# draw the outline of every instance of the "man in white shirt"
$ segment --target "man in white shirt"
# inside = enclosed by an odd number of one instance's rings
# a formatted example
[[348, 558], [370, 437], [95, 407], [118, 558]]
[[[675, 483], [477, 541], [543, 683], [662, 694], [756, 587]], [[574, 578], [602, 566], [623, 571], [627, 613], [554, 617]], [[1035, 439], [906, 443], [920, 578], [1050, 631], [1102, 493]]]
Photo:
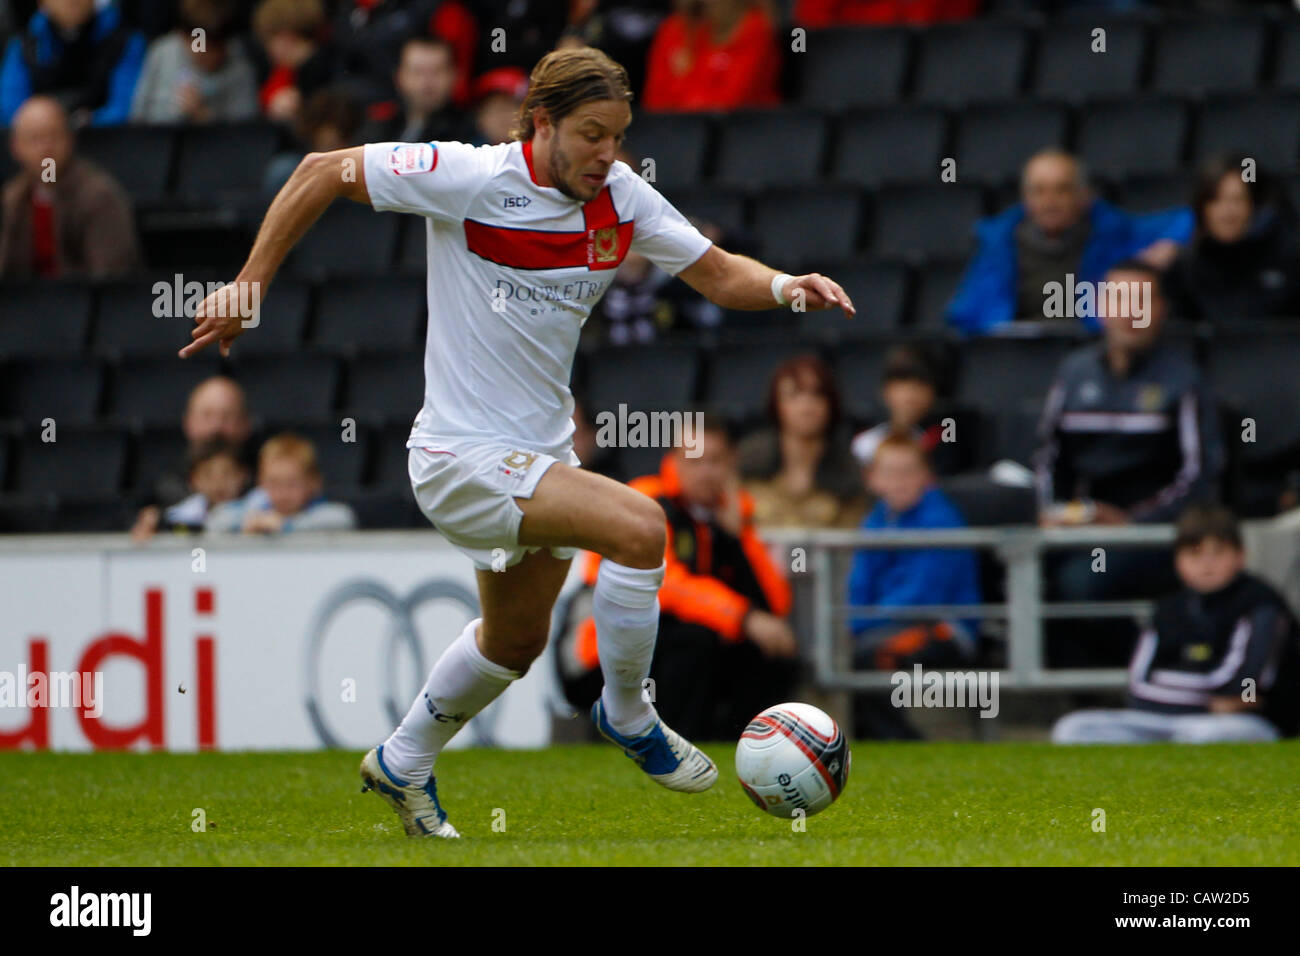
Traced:
[[[546, 646], [553, 605], [577, 550], [593, 550], [603, 557], [592, 602], [605, 687], [591, 714], [598, 729], [664, 787], [693, 793], [709, 788], [718, 776], [713, 761], [662, 723], [642, 689], [654, 651], [666, 542], [666, 517], [656, 501], [618, 482], [580, 469], [572, 448], [572, 400], [567, 386], [580, 329], [628, 251], [637, 251], [726, 309], [759, 310], [796, 302], [809, 309], [840, 307], [850, 316], [855, 308], [838, 283], [816, 273], [793, 277], [715, 247], [615, 154], [632, 119], [625, 70], [594, 48], [548, 53], [534, 69], [515, 142], [478, 148], [459, 143], [383, 143], [307, 156], [275, 199], [238, 279], [203, 302], [185, 356], [216, 342], [224, 355], [244, 327], [241, 316], [262, 294], [287, 253], [331, 202], [339, 196], [425, 217], [428, 243], [428, 322], [425, 400], [408, 440], [413, 489], [424, 513], [446, 538], [475, 561], [482, 612], [436, 662], [423, 691], [397, 730], [362, 761], [362, 780], [392, 804], [410, 835], [458, 836], [437, 800], [432, 764], [451, 736], [522, 674]], [[257, 296], [239, 291], [256, 282]]]

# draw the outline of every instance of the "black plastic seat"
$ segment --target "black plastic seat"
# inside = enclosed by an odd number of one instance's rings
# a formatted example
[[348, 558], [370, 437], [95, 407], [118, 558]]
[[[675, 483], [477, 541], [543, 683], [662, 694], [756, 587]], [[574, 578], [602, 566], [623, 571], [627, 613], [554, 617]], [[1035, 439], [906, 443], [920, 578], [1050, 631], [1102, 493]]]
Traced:
[[[636, 161], [633, 170], [661, 190], [698, 184], [704, 177], [710, 137], [710, 120], [706, 115], [639, 113], [628, 130], [625, 145]], [[644, 162], [648, 159], [653, 161], [653, 177], [647, 177]]]
[[764, 260], [784, 263], [786, 268], [816, 265], [853, 258], [858, 246], [858, 237], [861, 232], [862, 209], [859, 194], [850, 188], [828, 188], [770, 192], [757, 199], [754, 205], [754, 232]]
[[329, 350], [356, 348], [376, 350], [412, 348], [419, 342], [426, 316], [426, 290], [424, 280], [415, 276], [374, 276], [325, 281], [318, 288], [316, 314], [310, 339], [315, 348]]
[[[1146, 26], [1137, 20], [1108, 18], [1090, 9], [1086, 17], [1070, 18], [1051, 23], [1043, 31], [1038, 44], [1035, 75], [1030, 87], [1038, 97], [1072, 101], [1128, 96], [1136, 93], [1139, 88], [1146, 45]], [[1093, 34], [1096, 29], [1104, 29], [1105, 52], [1094, 51], [1099, 38]]]
[[56, 433], [57, 441], [43, 442], [40, 428], [27, 428], [18, 446], [14, 467], [13, 487], [16, 492], [28, 494], [48, 494], [72, 498], [114, 495], [121, 487], [127, 461], [127, 435], [123, 430], [60, 425]]
[[336, 200], [306, 234], [291, 254], [290, 267], [296, 274], [311, 276], [341, 275], [346, 276], [370, 276], [390, 272], [396, 259], [399, 229], [403, 217], [397, 213], [375, 211], [368, 206], [345, 200]]
[[845, 115], [840, 121], [831, 163], [831, 178], [837, 181], [867, 186], [876, 186], [882, 183], [934, 182], [938, 179], [948, 120], [942, 110], [928, 107], [895, 107]]
[[1255, 88], [1259, 80], [1264, 57], [1265, 22], [1258, 17], [1212, 17], [1170, 21], [1162, 25], [1155, 36], [1151, 85], [1156, 92], [1184, 96], [1223, 92], [1245, 92]]
[[51, 417], [58, 425], [90, 422], [97, 415], [104, 384], [104, 370], [100, 362], [85, 357], [55, 358], [11, 363], [0, 372], [0, 418], [13, 418], [29, 425], [36, 425]]
[[957, 105], [1017, 98], [1020, 90], [1030, 48], [1030, 36], [1027, 30], [1012, 23], [987, 21], [933, 27], [920, 36], [914, 95], [917, 100]]
[[966, 269], [966, 264], [957, 262], [930, 262], [917, 269], [917, 292], [912, 324], [918, 328], [939, 329], [947, 327], [945, 313]]
[[77, 355], [84, 346], [90, 322], [92, 296], [89, 286], [73, 283], [31, 282], [27, 283], [6, 283], [0, 287], [0, 359], [15, 359]]
[[583, 398], [588, 416], [593, 416], [603, 410], [616, 410], [620, 403], [635, 408], [685, 409], [694, 401], [702, 361], [699, 351], [691, 346], [651, 345], [643, 346], [605, 348], [591, 355], [587, 364], [586, 383]]
[[237, 358], [232, 351], [232, 374], [245, 390], [250, 410], [257, 419], [273, 423], [296, 422], [332, 418], [339, 379], [337, 362], [326, 356], [309, 354], [275, 358], [255, 356]]
[[[198, 280], [186, 279], [181, 282], [179, 297], [176, 292], [176, 279], [170, 278], [154, 283], [147, 281], [130, 281], [107, 284], [100, 289], [92, 338], [92, 347], [102, 354], [130, 357], [174, 355], [192, 340], [190, 334], [196, 325], [192, 316], [199, 302]], [[217, 287], [201, 282], [202, 295]], [[187, 288], [191, 282], [196, 284], [193, 289]]]
[[1234, 152], [1254, 159], [1262, 169], [1277, 172], [1291, 172], [1300, 161], [1300, 96], [1262, 96], [1256, 94], [1219, 98], [1210, 101], [1199, 111], [1193, 156], [1198, 163], [1218, 154]]
[[746, 228], [746, 203], [744, 194], [740, 191], [704, 186], [693, 188], [677, 188], [665, 192], [666, 198], [685, 216], [714, 224], [731, 234], [744, 232]]
[[959, 183], [938, 185], [901, 187], [879, 191], [874, 198], [870, 250], [877, 257], [912, 260], [964, 258], [971, 250], [974, 242], [973, 227], [983, 213], [983, 195], [979, 188]]
[[200, 382], [220, 372], [220, 362], [215, 352], [209, 351], [184, 360], [174, 357], [144, 358], [125, 360], [114, 367], [109, 391], [108, 414], [115, 419], [137, 423], [144, 426], [179, 425], [191, 392]]
[[241, 199], [257, 195], [260, 191], [266, 166], [276, 151], [280, 135], [277, 127], [264, 123], [233, 123], [191, 127], [183, 129], [180, 140], [174, 196], [185, 201], [204, 204], [219, 203], [227, 199]]
[[808, 311], [800, 315], [800, 328], [805, 331], [823, 333], [837, 339], [852, 339], [878, 336], [896, 330], [905, 323], [907, 299], [910, 284], [908, 269], [899, 263], [873, 262], [869, 263], [850, 263], [827, 267], [822, 271], [841, 285], [858, 310], [857, 316], [849, 320], [840, 309]]
[[807, 35], [807, 53], [793, 58], [801, 68], [801, 101], [808, 106], [837, 110], [858, 106], [871, 106], [896, 102], [901, 98], [910, 52], [911, 38], [906, 30], [889, 27], [843, 28], [809, 31]]
[[422, 354], [409, 348], [404, 350], [363, 355], [351, 361], [348, 365], [342, 410], [345, 414], [369, 421], [384, 421], [406, 418], [412, 420], [422, 405], [424, 388]]
[[1150, 99], [1138, 101], [1125, 101], [1092, 105], [1082, 113], [1077, 151], [1093, 173], [1105, 176], [1125, 176], [1141, 174], [1173, 172], [1182, 166], [1182, 155], [1188, 127], [1187, 110], [1182, 102], [1165, 99]]
[[1017, 180], [1023, 166], [1032, 155], [1045, 148], [1065, 146], [1066, 114], [1063, 108], [1041, 103], [1021, 103], [989, 107], [976, 107], [964, 112], [959, 120], [954, 154], [958, 181], [999, 183]]
[[727, 349], [714, 354], [709, 363], [704, 394], [706, 405], [736, 420], [755, 421], [762, 417], [772, 374], [783, 361], [809, 349], [779, 345], [753, 345]]
[[827, 120], [817, 112], [794, 110], [768, 110], [736, 113], [727, 116], [721, 121], [716, 152], [717, 160], [713, 181], [726, 186], [753, 188], [787, 187], [793, 184], [814, 182], [819, 178], [827, 137]]
[[[1252, 465], [1273, 459], [1287, 450], [1300, 448], [1300, 394], [1294, 386], [1295, 370], [1300, 367], [1300, 330], [1292, 334], [1270, 334], [1262, 332], [1244, 335], [1223, 334], [1217, 337], [1209, 350], [1207, 371], [1212, 387], [1222, 400], [1255, 421], [1255, 442], [1241, 442], [1240, 453], [1243, 464]], [[1225, 436], [1229, 441], [1240, 441], [1240, 425], [1238, 433]]]
[[88, 126], [79, 132], [77, 138], [78, 152], [98, 165], [117, 179], [134, 202], [141, 204], [157, 203], [165, 198], [177, 150], [180, 128], [165, 126], [119, 125], [115, 126]]

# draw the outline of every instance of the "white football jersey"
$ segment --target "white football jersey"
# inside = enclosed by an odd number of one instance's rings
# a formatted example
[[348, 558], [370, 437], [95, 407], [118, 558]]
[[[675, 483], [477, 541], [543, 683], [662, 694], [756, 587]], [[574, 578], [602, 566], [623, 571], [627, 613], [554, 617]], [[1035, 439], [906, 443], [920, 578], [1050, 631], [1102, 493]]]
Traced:
[[425, 397], [407, 447], [442, 437], [492, 437], [565, 459], [571, 445], [573, 401], [568, 386], [580, 330], [629, 251], [636, 251], [673, 276], [705, 254], [711, 242], [626, 164], [615, 161], [598, 196], [585, 204], [534, 181], [530, 142], [477, 147], [457, 142], [368, 144], [364, 147], [365, 181], [375, 210], [413, 213], [426, 218], [428, 323], [425, 360]]

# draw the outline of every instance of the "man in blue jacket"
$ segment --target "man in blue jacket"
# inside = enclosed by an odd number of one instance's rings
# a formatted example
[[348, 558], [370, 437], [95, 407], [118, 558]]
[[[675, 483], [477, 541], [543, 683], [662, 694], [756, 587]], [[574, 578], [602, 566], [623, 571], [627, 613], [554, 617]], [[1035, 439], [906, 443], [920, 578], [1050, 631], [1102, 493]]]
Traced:
[[1114, 263], [1137, 256], [1160, 269], [1169, 265], [1179, 245], [1188, 241], [1194, 229], [1194, 215], [1187, 207], [1136, 216], [1092, 196], [1081, 163], [1069, 153], [1053, 148], [1036, 153], [1024, 166], [1021, 183], [1022, 202], [977, 224], [978, 249], [945, 313], [949, 324], [969, 335], [982, 335], [1015, 320], [1076, 317], [1092, 332], [1101, 329], [1095, 314], [1059, 314], [1057, 297], [1048, 295], [1051, 282], [1068, 291], [1081, 282], [1096, 283]]
[[[977, 605], [982, 601], [975, 553], [968, 549], [937, 548], [895, 550], [862, 550], [855, 554], [849, 581], [849, 598], [852, 605], [879, 607], [945, 604]], [[866, 529], [932, 529], [965, 527], [965, 521], [956, 507], [937, 486], [924, 449], [911, 435], [892, 434], [880, 443], [866, 472], [868, 487], [880, 500], [861, 525]], [[975, 658], [978, 621], [967, 619], [935, 620], [897, 619], [858, 614], [849, 621], [853, 635], [855, 667], [890, 671], [907, 670], [919, 663], [924, 669], [966, 665]], [[854, 698], [855, 732], [858, 736], [915, 738], [919, 735], [883, 695], [862, 693]]]
[[9, 126], [21, 103], [34, 94], [47, 94], [59, 100], [72, 117], [76, 127], [86, 122], [96, 125], [120, 124], [127, 120], [134, 89], [143, 64], [146, 43], [142, 34], [124, 25], [119, 8], [111, 2], [98, 5], [95, 0], [41, 0], [38, 11], [32, 16], [25, 30], [9, 39], [0, 68], [0, 126]]

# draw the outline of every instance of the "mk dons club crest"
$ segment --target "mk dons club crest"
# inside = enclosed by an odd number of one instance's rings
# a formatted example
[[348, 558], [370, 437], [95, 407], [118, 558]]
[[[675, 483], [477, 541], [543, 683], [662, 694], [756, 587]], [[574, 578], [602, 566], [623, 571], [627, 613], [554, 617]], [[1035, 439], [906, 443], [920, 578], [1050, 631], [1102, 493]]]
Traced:
[[619, 241], [617, 227], [608, 227], [595, 230], [592, 240], [591, 257], [594, 262], [605, 263], [617, 261], [619, 249]]
[[522, 478], [528, 469], [538, 457], [538, 453], [513, 450], [504, 457], [497, 468], [505, 475], [516, 478]]

